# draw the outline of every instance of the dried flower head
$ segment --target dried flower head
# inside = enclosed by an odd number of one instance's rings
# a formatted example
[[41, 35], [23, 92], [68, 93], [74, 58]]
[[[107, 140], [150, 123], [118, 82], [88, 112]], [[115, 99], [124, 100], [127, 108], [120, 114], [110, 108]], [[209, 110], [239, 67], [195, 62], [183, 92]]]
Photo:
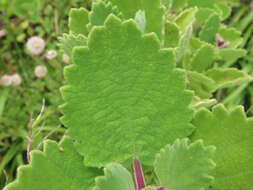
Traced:
[[70, 58], [67, 54], [63, 54], [62, 59], [62, 61], [66, 64], [70, 63]]
[[49, 60], [52, 60], [53, 59], [57, 56], [57, 52], [54, 50], [50, 50], [46, 53], [45, 57]]
[[42, 38], [37, 36], [32, 36], [34, 37], [29, 38], [26, 44], [26, 47], [31, 54], [33, 55], [37, 55], [41, 54], [44, 50], [45, 46], [45, 42]]
[[5, 29], [1, 29], [0, 32], [0, 38], [2, 38], [7, 35], [7, 30]]
[[46, 76], [48, 71], [47, 72], [47, 67], [42, 65], [38, 65], [40, 66], [36, 66], [34, 71], [35, 75], [39, 78], [42, 78]]
[[216, 34], [215, 38], [216, 42], [216, 48], [221, 49], [228, 47], [230, 44], [230, 42], [225, 40], [224, 39], [220, 34]]
[[11, 81], [13, 86], [19, 86], [21, 84], [22, 80], [21, 76], [20, 75], [16, 73], [16, 74], [11, 75]]
[[0, 79], [0, 85], [5, 86], [10, 86], [12, 83], [12, 79], [11, 75], [3, 75]]

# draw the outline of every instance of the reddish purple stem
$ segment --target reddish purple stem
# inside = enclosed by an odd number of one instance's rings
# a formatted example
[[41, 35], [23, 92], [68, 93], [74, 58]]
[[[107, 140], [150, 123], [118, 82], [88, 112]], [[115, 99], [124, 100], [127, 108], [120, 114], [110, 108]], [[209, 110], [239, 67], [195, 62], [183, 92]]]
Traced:
[[165, 190], [165, 188], [163, 187], [158, 187], [157, 190]]
[[140, 190], [146, 187], [145, 180], [143, 172], [141, 163], [138, 159], [134, 159], [133, 164], [134, 172], [134, 176], [135, 180], [136, 190]]

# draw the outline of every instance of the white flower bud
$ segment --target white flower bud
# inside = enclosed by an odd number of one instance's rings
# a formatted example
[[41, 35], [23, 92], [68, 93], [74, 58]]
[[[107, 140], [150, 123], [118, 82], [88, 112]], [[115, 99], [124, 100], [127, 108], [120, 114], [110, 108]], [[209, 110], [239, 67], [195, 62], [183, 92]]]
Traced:
[[70, 62], [70, 58], [67, 54], [63, 54], [62, 59], [63, 62], [67, 64]]
[[1, 29], [0, 32], [0, 38], [2, 38], [7, 35], [7, 30], [5, 29]]
[[31, 54], [33, 55], [37, 55], [41, 54], [44, 50], [45, 46], [45, 42], [42, 38], [37, 36], [32, 36], [34, 37], [29, 38], [26, 44], [26, 47]]
[[21, 84], [22, 80], [21, 76], [20, 75], [16, 73], [16, 74], [11, 75], [11, 79], [13, 87], [14, 86], [19, 86]]
[[54, 50], [50, 50], [45, 54], [47, 55], [45, 55], [48, 60], [52, 60], [53, 59], [57, 56], [57, 52]]
[[42, 78], [46, 76], [47, 74], [47, 67], [42, 65], [38, 65], [40, 66], [36, 66], [34, 71], [35, 75], [39, 78]]
[[10, 86], [12, 83], [12, 77], [9, 75], [3, 75], [0, 79], [0, 85], [5, 86]]

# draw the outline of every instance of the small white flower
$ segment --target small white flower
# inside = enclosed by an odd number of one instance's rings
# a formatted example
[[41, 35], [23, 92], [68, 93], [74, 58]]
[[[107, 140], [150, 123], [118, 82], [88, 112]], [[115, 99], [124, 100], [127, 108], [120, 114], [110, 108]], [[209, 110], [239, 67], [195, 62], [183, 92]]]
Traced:
[[47, 55], [45, 55], [48, 60], [52, 60], [53, 59], [57, 56], [57, 52], [54, 50], [50, 50], [45, 54]]
[[12, 83], [12, 79], [11, 75], [3, 75], [0, 79], [0, 85], [5, 86], [10, 86]]
[[38, 65], [40, 66], [36, 66], [34, 71], [35, 75], [39, 78], [42, 78], [46, 76], [47, 74], [47, 67], [42, 65]]
[[67, 64], [70, 62], [70, 58], [67, 54], [63, 54], [62, 59], [63, 62]]
[[5, 29], [1, 29], [0, 32], [0, 38], [1, 38], [7, 35], [7, 30]]
[[14, 86], [19, 86], [21, 84], [22, 80], [21, 76], [20, 75], [16, 73], [16, 74], [11, 75], [11, 79], [13, 87]]
[[29, 38], [26, 44], [26, 47], [31, 54], [33, 55], [37, 55], [41, 54], [44, 50], [45, 46], [45, 42], [42, 38], [37, 36], [32, 36], [34, 37]]

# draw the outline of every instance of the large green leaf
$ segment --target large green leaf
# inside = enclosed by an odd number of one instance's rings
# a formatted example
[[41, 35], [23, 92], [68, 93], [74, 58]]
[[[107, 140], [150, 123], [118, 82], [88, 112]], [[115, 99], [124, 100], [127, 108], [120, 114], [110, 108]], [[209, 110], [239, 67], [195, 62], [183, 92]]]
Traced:
[[98, 169], [88, 168], [83, 165], [83, 160], [81, 156], [75, 151], [72, 140], [69, 138], [65, 137], [62, 143], [58, 145], [53, 141], [46, 141], [44, 148], [44, 152], [36, 151], [31, 152], [31, 164], [26, 166], [21, 166], [18, 170], [18, 175], [17, 180], [10, 184], [5, 187], [4, 190], [61, 190], [65, 189], [72, 190], [87, 190], [91, 189], [94, 184], [94, 178], [99, 175], [101, 175], [101, 173]]
[[192, 138], [193, 140], [198, 139], [203, 139], [207, 145], [215, 145], [217, 149], [216, 154], [215, 160], [217, 167], [214, 173], [215, 181], [214, 185], [210, 187], [210, 189], [217, 190], [253, 190], [253, 158], [252, 154], [253, 150], [253, 118], [246, 118], [243, 108], [239, 106], [234, 109], [230, 111], [226, 110], [223, 105], [219, 105], [213, 108], [212, 112], [205, 109], [200, 110], [196, 115], [193, 121], [193, 123], [197, 128]]
[[160, 0], [129, 0], [125, 1], [119, 0], [108, 0], [110, 1], [115, 5], [117, 6], [119, 10], [123, 13], [124, 18], [128, 19], [130, 18], [134, 18], [137, 11], [141, 10], [145, 12], [147, 24], [146, 25], [146, 31], [144, 32], [154, 32], [158, 35], [160, 39], [162, 39], [162, 35], [164, 20], [164, 9], [161, 5]]
[[160, 44], [155, 34], [147, 34], [143, 35], [138, 29], [134, 20], [129, 20], [123, 22], [111, 14], [103, 27], [95, 27], [89, 35], [88, 43], [88, 47], [81, 47], [74, 49], [73, 60], [74, 64], [65, 69], [65, 76], [68, 83], [62, 90], [63, 97], [66, 103], [62, 108], [64, 114], [63, 123], [69, 127], [68, 133], [77, 141], [76, 146], [77, 150], [83, 155], [85, 155], [85, 163], [90, 166], [102, 166], [113, 161], [124, 161], [136, 155], [146, 164], [152, 164], [154, 158], [154, 154], [162, 147], [169, 143], [173, 142], [176, 138], [184, 137], [190, 134], [192, 130], [188, 123], [192, 116], [192, 112], [188, 107], [192, 98], [192, 94], [185, 91], [185, 79], [182, 72], [174, 69], [175, 65], [174, 56], [172, 50], [164, 49], [160, 49]]
[[194, 142], [195, 143], [190, 144], [188, 139], [181, 139], [183, 140], [178, 140], [172, 145], [168, 145], [163, 149], [159, 153], [156, 158], [155, 165], [155, 171], [159, 179], [159, 184], [169, 190], [180, 190], [184, 189], [191, 190], [198, 190], [203, 189], [212, 183], [213, 177], [209, 175], [210, 171], [215, 167], [215, 163], [213, 161], [213, 154], [215, 150], [215, 147], [211, 146], [206, 147], [203, 145], [203, 141], [199, 140]]
[[104, 169], [104, 176], [100, 176], [95, 179], [96, 183], [96, 186], [91, 190], [135, 190], [135, 187], [134, 182], [132, 176], [127, 169], [125, 169], [122, 165], [115, 163], [111, 163], [113, 164], [108, 164]]

